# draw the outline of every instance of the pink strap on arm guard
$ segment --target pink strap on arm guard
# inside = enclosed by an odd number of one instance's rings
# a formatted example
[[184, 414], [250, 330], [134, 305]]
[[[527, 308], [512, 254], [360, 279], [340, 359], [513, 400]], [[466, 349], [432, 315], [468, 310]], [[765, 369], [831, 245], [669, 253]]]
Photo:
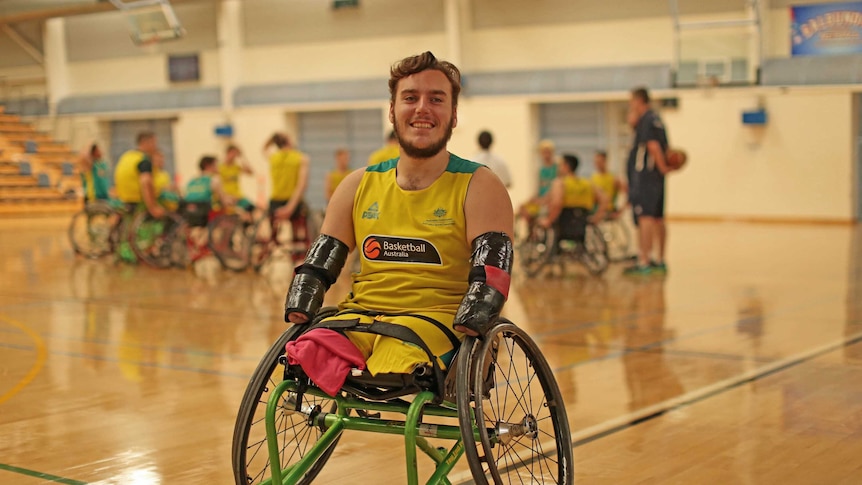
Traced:
[[507, 301], [510, 287], [511, 277], [508, 272], [500, 268], [493, 266], [484, 266], [485, 276], [485, 284], [500, 292]]

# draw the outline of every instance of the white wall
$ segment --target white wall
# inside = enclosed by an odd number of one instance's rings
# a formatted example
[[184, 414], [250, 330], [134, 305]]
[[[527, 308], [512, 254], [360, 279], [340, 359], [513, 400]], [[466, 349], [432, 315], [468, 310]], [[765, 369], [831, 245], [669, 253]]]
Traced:
[[147, 56], [91, 61], [73, 62], [69, 64], [69, 95], [87, 95], [129, 92], [154, 91], [172, 89], [182, 89], [188, 87], [211, 87], [219, 85], [219, 58], [216, 49], [200, 52], [200, 67], [201, 81], [193, 83], [170, 83], [168, 76], [167, 55], [159, 53]]
[[[673, 215], [755, 218], [851, 220], [854, 213], [854, 151], [852, 94], [839, 90], [798, 88], [785, 90], [763, 90], [762, 94], [744, 89], [724, 91], [693, 91], [679, 93], [680, 109], [661, 113], [669, 130], [671, 144], [686, 148], [690, 159], [689, 166], [668, 180], [668, 212]], [[757, 107], [759, 101], [767, 109], [768, 124], [762, 128], [747, 127], [741, 124], [741, 111]]]

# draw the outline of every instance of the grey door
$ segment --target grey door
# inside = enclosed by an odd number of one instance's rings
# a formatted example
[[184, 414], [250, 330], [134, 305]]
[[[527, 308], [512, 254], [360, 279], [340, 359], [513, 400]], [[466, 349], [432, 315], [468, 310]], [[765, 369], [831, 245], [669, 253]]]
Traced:
[[123, 153], [136, 147], [136, 139], [139, 132], [148, 131], [155, 133], [158, 145], [165, 158], [165, 169], [173, 179], [175, 175], [172, 133], [172, 119], [154, 119], [152, 120], [111, 121], [111, 138], [110, 161], [112, 169]]
[[558, 154], [570, 153], [576, 155], [580, 159], [579, 176], [589, 176], [594, 172], [593, 157], [596, 150], [607, 150], [609, 144], [605, 126], [605, 103], [591, 102], [581, 103], [555, 103], [543, 104], [539, 105], [540, 135], [541, 139], [550, 139], [555, 143]]
[[304, 200], [314, 209], [321, 209], [325, 207], [325, 175], [335, 167], [335, 151], [339, 148], [345, 148], [350, 151], [351, 159], [350, 165], [352, 169], [364, 167], [370, 154], [383, 144], [383, 119], [381, 111], [377, 109], [363, 110], [312, 112], [299, 113], [299, 149], [307, 154], [310, 159], [309, 183]]

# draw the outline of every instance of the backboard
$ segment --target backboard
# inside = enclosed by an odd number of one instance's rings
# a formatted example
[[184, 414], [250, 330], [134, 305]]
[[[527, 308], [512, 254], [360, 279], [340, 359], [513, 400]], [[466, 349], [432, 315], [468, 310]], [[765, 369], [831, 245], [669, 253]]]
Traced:
[[131, 38], [136, 45], [146, 45], [167, 40], [177, 39], [183, 36], [185, 32], [168, 0], [141, 0], [133, 1], [111, 0], [114, 5], [126, 14], [129, 22]]

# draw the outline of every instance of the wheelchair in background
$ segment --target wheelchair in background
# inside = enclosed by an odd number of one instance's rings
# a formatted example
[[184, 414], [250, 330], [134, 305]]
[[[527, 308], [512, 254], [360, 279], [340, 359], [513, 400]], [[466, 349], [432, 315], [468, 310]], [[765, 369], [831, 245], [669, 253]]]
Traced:
[[[573, 484], [573, 468], [571, 436], [562, 396], [549, 365], [528, 333], [502, 318], [481, 338], [465, 337], [445, 374], [431, 355], [431, 365], [417, 367], [411, 374], [371, 374], [354, 369], [336, 396], [327, 395], [297, 366], [286, 363], [285, 344], [311, 329], [331, 323], [321, 321], [336, 314], [335, 308], [324, 308], [309, 325], [293, 325], [283, 333], [263, 357], [248, 384], [238, 414], [233, 438], [232, 463], [236, 484], [311, 484], [331, 458], [346, 430], [404, 435], [405, 441], [407, 480], [410, 485], [419, 483], [416, 459], [418, 447], [437, 465], [427, 484], [450, 484], [447, 475], [464, 455], [476, 483]], [[347, 330], [391, 335], [387, 325], [377, 321], [370, 325], [357, 325]], [[428, 438], [454, 441], [450, 449], [435, 447]], [[388, 419], [392, 413], [404, 416], [399, 420]]]
[[609, 264], [608, 248], [605, 237], [600, 228], [588, 220], [588, 211], [581, 209], [564, 209], [555, 224], [548, 228], [533, 224], [519, 246], [519, 257], [522, 268], [528, 277], [538, 276], [547, 266], [558, 265], [564, 272], [568, 263], [577, 263], [583, 265], [591, 275], [601, 275], [607, 268]]

